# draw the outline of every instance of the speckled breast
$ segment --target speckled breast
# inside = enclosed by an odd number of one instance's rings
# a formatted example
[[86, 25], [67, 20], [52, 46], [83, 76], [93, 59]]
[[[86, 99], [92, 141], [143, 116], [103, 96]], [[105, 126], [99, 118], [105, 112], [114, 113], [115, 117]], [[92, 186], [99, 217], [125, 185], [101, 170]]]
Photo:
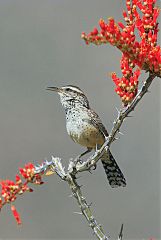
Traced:
[[[89, 119], [89, 116], [85, 113], [71, 112], [73, 113], [67, 116], [66, 117], [66, 125], [67, 131], [70, 136], [74, 142], [78, 143], [83, 146], [90, 148], [95, 148], [96, 146], [96, 144], [98, 144], [102, 145], [104, 142], [104, 137], [96, 127], [84, 120], [85, 119]], [[81, 113], [81, 118], [80, 116]]]

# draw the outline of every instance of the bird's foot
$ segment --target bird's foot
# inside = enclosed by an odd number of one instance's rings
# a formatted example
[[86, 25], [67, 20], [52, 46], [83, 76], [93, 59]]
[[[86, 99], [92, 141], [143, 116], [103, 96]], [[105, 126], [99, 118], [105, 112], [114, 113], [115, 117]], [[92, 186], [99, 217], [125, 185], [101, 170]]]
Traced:
[[83, 162], [81, 159], [81, 155], [79, 155], [72, 161], [76, 164], [78, 163], [82, 164]]
[[97, 166], [95, 163], [93, 166], [93, 169], [91, 170], [96, 170]]

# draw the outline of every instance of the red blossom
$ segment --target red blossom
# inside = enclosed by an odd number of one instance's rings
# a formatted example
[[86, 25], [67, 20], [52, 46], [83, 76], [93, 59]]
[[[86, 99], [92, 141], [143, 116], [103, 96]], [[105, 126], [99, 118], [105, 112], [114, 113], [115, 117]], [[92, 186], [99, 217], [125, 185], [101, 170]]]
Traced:
[[[30, 183], [38, 184], [42, 184], [41, 175], [39, 174], [35, 174], [35, 168], [33, 164], [31, 163], [29, 163], [24, 166], [24, 168], [19, 168], [19, 172], [21, 176], [21, 177], [18, 175], [15, 176], [15, 182], [11, 180], [4, 180], [0, 181], [1, 189], [1, 194], [2, 198], [0, 198], [0, 210], [4, 205], [8, 203], [10, 204], [16, 200], [18, 196], [26, 192], [33, 192], [33, 188], [32, 190], [28, 185]], [[11, 205], [11, 209], [14, 216], [18, 224], [21, 224], [20, 216], [17, 211], [15, 207], [16, 206]], [[23, 178], [24, 180], [24, 181], [22, 180]]]
[[16, 175], [15, 180], [16, 180], [16, 184], [18, 184], [18, 185], [22, 183], [22, 181], [19, 175]]
[[22, 176], [29, 181], [31, 181], [34, 175], [34, 165], [31, 163], [27, 163], [29, 164], [26, 164], [24, 168], [20, 168], [19, 171]]
[[11, 210], [13, 214], [14, 218], [15, 218], [18, 225], [22, 224], [20, 216], [16, 209], [14, 205], [11, 205]]
[[92, 32], [91, 31], [91, 35], [95, 35], [94, 36], [98, 34], [98, 32], [97, 28], [94, 28]]
[[[82, 37], [87, 44], [92, 43], [97, 45], [109, 43], [114, 46], [121, 50], [123, 54], [121, 62], [121, 68], [123, 76], [122, 78], [117, 78], [114, 73], [112, 76], [113, 80], [117, 86], [115, 90], [121, 98], [123, 103], [126, 105], [133, 100], [134, 97], [136, 96], [138, 84], [138, 78], [140, 74], [139, 70], [134, 70], [135, 66], [139, 67], [141, 70], [145, 70], [151, 72], [156, 73], [156, 75], [161, 76], [161, 49], [159, 45], [157, 45], [158, 31], [158, 24], [157, 20], [159, 15], [160, 9], [155, 6], [156, 0], [126, 0], [126, 6], [127, 10], [123, 12], [123, 16], [125, 21], [125, 25], [121, 22], [116, 23], [113, 18], [109, 18], [107, 23], [102, 19], [99, 20], [100, 31], [91, 32], [87, 35], [83, 32]], [[138, 32], [140, 37], [140, 41], [136, 35], [136, 29]]]
[[35, 180], [34, 183], [40, 185], [44, 183], [42, 180], [41, 175], [39, 174], [35, 174], [34, 178], [35, 176]]

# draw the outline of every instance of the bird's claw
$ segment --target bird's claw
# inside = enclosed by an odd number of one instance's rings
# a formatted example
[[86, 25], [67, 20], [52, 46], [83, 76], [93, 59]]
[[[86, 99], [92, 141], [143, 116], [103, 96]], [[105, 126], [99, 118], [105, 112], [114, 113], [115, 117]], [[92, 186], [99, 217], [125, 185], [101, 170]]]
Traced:
[[82, 164], [82, 160], [79, 158], [82, 156], [78, 155], [74, 160], [75, 165], [76, 164], [78, 163]]
[[93, 166], [93, 170], [96, 170], [97, 166], [95, 163]]

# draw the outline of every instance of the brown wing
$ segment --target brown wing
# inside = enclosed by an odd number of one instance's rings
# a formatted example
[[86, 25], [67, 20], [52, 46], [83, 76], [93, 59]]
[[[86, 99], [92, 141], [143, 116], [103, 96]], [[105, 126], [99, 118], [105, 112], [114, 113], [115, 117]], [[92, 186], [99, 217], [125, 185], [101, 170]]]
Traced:
[[91, 109], [88, 110], [90, 118], [88, 119], [82, 119], [87, 122], [89, 122], [87, 123], [94, 125], [97, 129], [98, 127], [100, 131], [104, 137], [109, 135], [108, 134], [108, 133], [106, 129], [101, 120], [96, 112]]

